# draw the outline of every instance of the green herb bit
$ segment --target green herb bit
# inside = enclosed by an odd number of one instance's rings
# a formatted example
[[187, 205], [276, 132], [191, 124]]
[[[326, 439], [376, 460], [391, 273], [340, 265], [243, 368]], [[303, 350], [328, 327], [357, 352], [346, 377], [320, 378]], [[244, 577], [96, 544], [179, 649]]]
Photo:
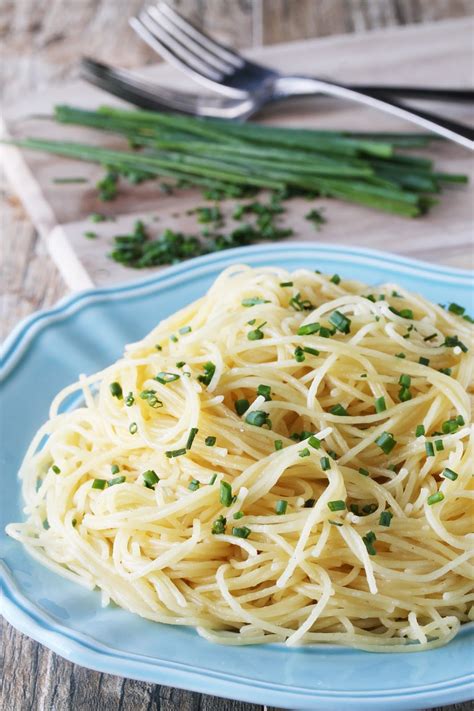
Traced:
[[132, 406], [135, 402], [135, 400], [134, 396], [132, 392], [129, 392], [126, 397], [125, 401], [125, 405], [128, 407]]
[[298, 330], [296, 335], [311, 335], [320, 331], [321, 327], [322, 326], [318, 323], [312, 323], [301, 326]]
[[267, 385], [261, 384], [257, 386], [257, 394], [264, 397], [266, 402], [267, 401], [271, 401], [272, 400], [271, 395], [271, 387]]
[[337, 285], [340, 283], [341, 279], [341, 277], [336, 273], [331, 277], [330, 282], [331, 282]]
[[437, 441], [436, 439], [434, 443], [437, 451], [443, 451], [444, 449], [444, 445], [443, 440], [439, 439]]
[[161, 351], [163, 350], [161, 345], [159, 344], [155, 344], [155, 348], [157, 351]]
[[61, 177], [53, 178], [52, 182], [59, 185], [66, 184], [64, 185], [71, 184], [83, 184], [88, 182], [87, 178], [81, 177]]
[[458, 474], [452, 470], [448, 468], [445, 468], [442, 473], [443, 477], [452, 481], [454, 481], [458, 478]]
[[424, 342], [428, 342], [432, 340], [437, 337], [438, 334], [437, 333], [433, 333], [428, 336], [424, 337], [423, 340]]
[[324, 338], [328, 338], [334, 334], [335, 333], [335, 329], [333, 330], [331, 330], [325, 327], [321, 327], [319, 330], [319, 335]]
[[425, 428], [423, 424], [419, 424], [421, 425], [417, 425], [415, 432], [415, 436], [418, 437], [425, 435]]
[[220, 515], [213, 523], [211, 531], [213, 535], [223, 534], [225, 533], [226, 523], [227, 525], [227, 520], [224, 516]]
[[245, 539], [249, 537], [251, 531], [248, 527], [244, 526], [242, 527], [233, 527], [232, 530], [232, 534], [237, 537]]
[[245, 423], [259, 427], [269, 423], [269, 416], [266, 412], [259, 410], [254, 410], [246, 415], [245, 419]]
[[111, 464], [111, 474], [113, 475], [117, 474], [120, 470], [119, 466], [117, 464], [113, 464], [112, 466]]
[[465, 421], [462, 415], [457, 415], [456, 419], [455, 417], [457, 423], [459, 426], [463, 426], [465, 425]]
[[57, 465], [53, 464], [51, 467], [52, 471], [57, 475], [61, 473], [61, 471], [59, 467]]
[[363, 468], [359, 468], [358, 471], [362, 476], [369, 476], [369, 471], [367, 469]]
[[323, 457], [321, 458], [320, 459], [320, 465], [322, 470], [325, 471], [329, 470], [331, 467], [330, 461], [329, 457]]
[[191, 332], [192, 331], [192, 327], [188, 325], [180, 328], [179, 329], [179, 333], [182, 335], [184, 335]]
[[278, 439], [279, 440], [275, 440], [274, 443], [275, 451], [278, 451], [283, 449], [283, 444], [282, 440]]
[[159, 383], [165, 385], [169, 383], [173, 382], [179, 379], [181, 374], [177, 374], [168, 372], [159, 372], [155, 378]]
[[209, 447], [213, 447], [216, 443], [216, 437], [214, 436], [209, 436], [205, 438], [205, 445]]
[[233, 514], [233, 519], [237, 520], [242, 518], [245, 515], [243, 511], [237, 511], [237, 512]]
[[261, 330], [261, 326], [255, 329], [248, 332], [247, 337], [249, 341], [261, 340], [264, 338], [264, 334]]
[[71, 524], [72, 522], [72, 527], [74, 527], [75, 528], [77, 524], [77, 519], [73, 518]]
[[426, 455], [427, 457], [431, 457], [435, 456], [435, 452], [434, 450], [433, 443], [429, 441], [427, 442], [425, 442], [425, 449]]
[[122, 387], [121, 386], [118, 382], [115, 381], [111, 383], [109, 387], [111, 395], [119, 400], [122, 399], [123, 395]]
[[86, 231], [83, 233], [84, 237], [85, 237], [89, 239], [95, 239], [99, 236], [98, 235], [96, 232], [92, 231]]
[[291, 281], [287, 282], [283, 282], [278, 285], [281, 287], [291, 287], [293, 286], [293, 282]]
[[215, 372], [216, 368], [215, 364], [211, 362], [208, 362], [203, 366], [204, 374], [198, 376], [198, 381], [208, 386], [210, 383]]
[[410, 387], [411, 383], [411, 376], [410, 376], [406, 374], [401, 374], [398, 383], [404, 387]]
[[474, 323], [474, 319], [469, 315], [468, 314], [464, 314], [462, 317], [463, 319], [472, 324]]
[[337, 416], [349, 416], [348, 413], [344, 407], [339, 403], [335, 404], [332, 408], [331, 406], [330, 413]]
[[308, 498], [304, 503], [303, 508], [312, 508], [315, 506], [316, 500], [313, 498]]
[[215, 482], [217, 478], [217, 474], [215, 472], [211, 477], [208, 483], [208, 485], [213, 485]]
[[400, 294], [395, 290], [394, 289], [391, 293], [391, 296], [395, 298], [403, 298], [401, 294]]
[[439, 372], [444, 374], [448, 376], [451, 376], [452, 372], [452, 369], [450, 368], [441, 368], [440, 367]]
[[95, 212], [89, 215], [89, 220], [94, 223], [99, 223], [107, 221], [108, 218], [104, 214]]
[[176, 343], [178, 342], [178, 338], [175, 334], [171, 334], [170, 336], [170, 340], [174, 343]]
[[409, 388], [402, 387], [399, 391], [399, 394], [398, 394], [400, 402], [404, 402], [408, 401], [412, 399], [412, 394]]
[[109, 487], [121, 484], [125, 482], [126, 481], [126, 477], [122, 475], [114, 478], [110, 479], [108, 483]]
[[288, 502], [284, 500], [278, 500], [276, 503], [275, 507], [275, 511], [277, 515], [283, 515], [287, 512]]
[[362, 539], [366, 547], [367, 551], [369, 555], [373, 556], [377, 554], [377, 552], [373, 544], [376, 540], [376, 535], [370, 530], [366, 535], [362, 537]]
[[235, 401], [234, 405], [236, 412], [239, 416], [243, 415], [247, 410], [248, 409], [250, 404], [248, 400], [246, 399], [239, 399]]
[[153, 489], [158, 482], [159, 482], [159, 478], [154, 470], [146, 470], [142, 475], [144, 482], [145, 486], [148, 488]]
[[156, 391], [150, 389], [140, 392], [140, 398], [147, 401], [148, 405], [154, 409], [158, 409], [163, 407], [163, 402], [157, 398]]
[[451, 303], [450, 303], [448, 307], [448, 311], [461, 316], [465, 313], [465, 308], [453, 302]]
[[431, 360], [425, 357], [420, 357], [419, 360], [419, 364], [426, 366], [428, 366]]
[[299, 292], [289, 300], [289, 305], [293, 307], [297, 311], [312, 310], [314, 307], [312, 303], [308, 300], [302, 300]]
[[450, 348], [459, 347], [464, 354], [468, 351], [468, 347], [461, 341], [459, 339], [457, 335], [452, 336], [447, 336], [444, 341], [442, 345]]
[[298, 456], [302, 458], [310, 456], [310, 450], [307, 448], [305, 448], [299, 452], [298, 455]]
[[225, 481], [220, 481], [220, 503], [224, 506], [228, 507], [231, 506], [233, 497], [231, 485]]
[[440, 502], [445, 498], [443, 493], [439, 491], [427, 497], [427, 504], [431, 506], [432, 505]]
[[362, 511], [363, 515], [369, 515], [376, 511], [377, 507], [377, 504], [373, 503], [369, 504], [367, 504], [362, 507]]
[[94, 479], [93, 483], [92, 484], [92, 488], [95, 489], [103, 490], [106, 488], [107, 484], [107, 480], [103, 479]]
[[299, 363], [304, 362], [305, 360], [305, 355], [303, 349], [299, 346], [298, 345], [295, 349], [294, 354], [295, 360]]
[[385, 454], [389, 454], [393, 449], [397, 443], [393, 436], [393, 434], [385, 431], [375, 440], [375, 443], [382, 449]]
[[404, 359], [406, 358], [406, 354], [402, 352], [401, 353], [395, 354], [395, 358], [396, 357], [400, 359]]
[[393, 514], [389, 511], [384, 511], [380, 513], [379, 521], [379, 525], [386, 527], [390, 527], [392, 518], [393, 518]]
[[136, 422], [132, 422], [129, 426], [129, 433], [133, 435], [137, 433], [138, 427]]
[[174, 458], [185, 455], [187, 453], [187, 449], [185, 448], [180, 448], [180, 449], [164, 451], [167, 458]]
[[193, 491], [194, 491], [198, 490], [200, 486], [200, 482], [197, 480], [193, 478], [190, 482], [188, 486], [188, 490]]
[[309, 347], [303, 347], [304, 354], [305, 353], [307, 353], [315, 356], [319, 356], [320, 355], [320, 351], [316, 349]]
[[413, 311], [411, 309], [405, 308], [407, 309], [401, 309], [398, 313], [399, 316], [406, 319], [413, 319], [414, 317]]
[[382, 396], [375, 400], [375, 407], [376, 413], [380, 413], [386, 410], [387, 409], [385, 400], [386, 399]]
[[197, 215], [197, 221], [202, 224], [211, 223], [218, 223], [222, 222], [223, 217], [221, 212], [218, 206], [209, 207], [205, 206], [206, 207], [198, 207], [195, 211]]
[[457, 419], [458, 418], [450, 418], [452, 419], [446, 421], [442, 423], [442, 432], [445, 434], [452, 434], [456, 432], [459, 428], [460, 425]]
[[336, 309], [329, 317], [329, 321], [334, 325], [336, 329], [345, 334], [349, 334], [350, 332], [351, 320]]
[[259, 297], [250, 297], [242, 300], [241, 305], [245, 307], [252, 307], [256, 305], [261, 304], [270, 303], [270, 301], [268, 300], [263, 299]]
[[186, 449], [190, 450], [192, 447], [195, 438], [198, 432], [198, 428], [193, 427], [190, 430], [186, 445]]
[[339, 511], [346, 510], [346, 505], [344, 501], [342, 500], [335, 500], [334, 501], [330, 501], [327, 505], [330, 510], [330, 511], [334, 512]]
[[305, 219], [312, 222], [317, 231], [319, 230], [323, 224], [327, 221], [323, 214], [320, 210], [316, 209], [312, 209], [305, 215]]
[[312, 435], [308, 438], [308, 444], [315, 449], [320, 449], [321, 445], [321, 442], [316, 436]]

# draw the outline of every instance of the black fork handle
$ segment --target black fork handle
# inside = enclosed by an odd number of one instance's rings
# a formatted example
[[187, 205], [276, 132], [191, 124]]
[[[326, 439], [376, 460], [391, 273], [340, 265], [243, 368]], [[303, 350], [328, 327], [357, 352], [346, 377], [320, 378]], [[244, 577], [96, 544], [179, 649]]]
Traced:
[[405, 86], [392, 86], [348, 84], [348, 88], [369, 93], [375, 96], [386, 96], [388, 95], [406, 99], [416, 99], [432, 101], [446, 101], [456, 103], [474, 103], [474, 91], [469, 89], [428, 88]]

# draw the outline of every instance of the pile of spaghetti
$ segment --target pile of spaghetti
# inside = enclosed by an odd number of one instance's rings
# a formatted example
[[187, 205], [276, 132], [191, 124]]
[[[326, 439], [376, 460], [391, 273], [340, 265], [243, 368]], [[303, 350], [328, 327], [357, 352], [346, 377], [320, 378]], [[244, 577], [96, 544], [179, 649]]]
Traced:
[[[153, 621], [194, 626], [208, 640], [229, 644], [284, 642], [288, 645], [325, 642], [381, 651], [428, 649], [448, 641], [470, 617], [473, 597], [472, 470], [473, 453], [470, 400], [473, 378], [472, 321], [456, 303], [443, 308], [395, 285], [373, 287], [317, 272], [235, 266], [223, 272], [205, 296], [161, 323], [143, 341], [127, 346], [123, 359], [63, 390], [52, 403], [49, 421], [37, 432], [21, 470], [27, 521], [8, 525], [8, 532], [51, 569], [91, 589], [100, 588], [103, 598]], [[84, 405], [61, 414], [60, 403], [75, 391], [83, 392]]]

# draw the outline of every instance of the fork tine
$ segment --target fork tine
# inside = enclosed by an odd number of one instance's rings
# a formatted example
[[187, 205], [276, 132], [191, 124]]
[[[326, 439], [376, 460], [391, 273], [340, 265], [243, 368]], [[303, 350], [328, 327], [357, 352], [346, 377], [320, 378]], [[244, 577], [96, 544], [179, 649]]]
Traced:
[[245, 61], [240, 55], [227, 46], [218, 42], [210, 37], [202, 31], [197, 29], [194, 25], [183, 17], [169, 5], [163, 1], [159, 1], [156, 6], [160, 11], [164, 15], [189, 36], [208, 50], [234, 66], [234, 67], [239, 68], [243, 66]]
[[[141, 14], [139, 18], [131, 18], [129, 24], [142, 39], [165, 59], [169, 62], [183, 71], [213, 82], [217, 82], [221, 81], [223, 77], [222, 73], [216, 71], [201, 62], [194, 62], [194, 56], [186, 56], [186, 52], [182, 53], [178, 44], [178, 53], [175, 52], [176, 43], [163, 32], [153, 23], [150, 28], [150, 18]], [[199, 72], [194, 67], [198, 68]]]
[[226, 74], [232, 74], [236, 71], [236, 66], [228, 61], [210, 51], [204, 44], [201, 44], [188, 34], [178, 25], [168, 18], [161, 10], [161, 5], [147, 8], [148, 12], [168, 34], [183, 45], [188, 50], [194, 53], [196, 57], [204, 61], [212, 67]]

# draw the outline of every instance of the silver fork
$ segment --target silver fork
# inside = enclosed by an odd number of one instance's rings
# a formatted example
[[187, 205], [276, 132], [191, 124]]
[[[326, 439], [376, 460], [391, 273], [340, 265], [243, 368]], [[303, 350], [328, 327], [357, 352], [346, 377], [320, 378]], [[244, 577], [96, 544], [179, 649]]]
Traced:
[[399, 117], [472, 149], [474, 132], [471, 128], [427, 112], [407, 108], [387, 97], [379, 98], [374, 91], [358, 90], [341, 84], [306, 76], [287, 76], [246, 59], [230, 48], [214, 40], [186, 20], [167, 4], [161, 1], [141, 11], [138, 17], [130, 19], [130, 25], [142, 39], [172, 64], [205, 86], [228, 97], [252, 101], [252, 114], [270, 100], [321, 93], [357, 102]]

